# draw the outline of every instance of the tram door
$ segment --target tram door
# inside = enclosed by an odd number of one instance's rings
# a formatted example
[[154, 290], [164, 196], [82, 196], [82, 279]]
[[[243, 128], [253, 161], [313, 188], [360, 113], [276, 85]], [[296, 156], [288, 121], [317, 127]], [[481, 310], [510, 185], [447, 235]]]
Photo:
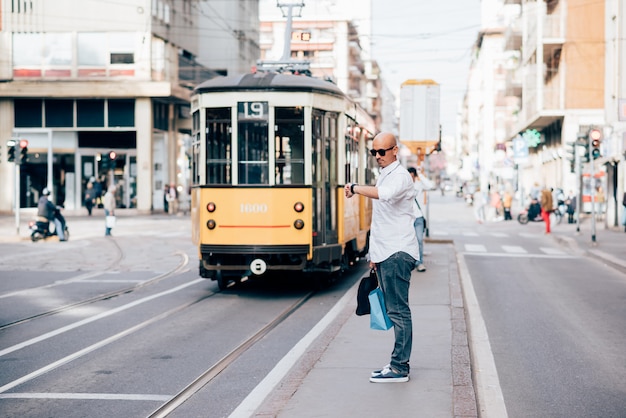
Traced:
[[337, 221], [337, 160], [336, 156], [337, 150], [337, 118], [335, 114], [318, 111], [313, 111], [313, 133], [312, 137], [314, 150], [312, 163], [313, 173], [313, 200], [315, 209], [314, 214], [314, 232], [313, 243], [315, 247], [324, 244], [334, 244], [338, 242]]

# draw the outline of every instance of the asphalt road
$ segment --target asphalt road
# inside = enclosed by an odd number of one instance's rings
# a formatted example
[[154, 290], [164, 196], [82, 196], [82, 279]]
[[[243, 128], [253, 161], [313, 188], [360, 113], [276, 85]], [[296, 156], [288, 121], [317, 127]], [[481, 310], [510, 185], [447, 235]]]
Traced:
[[[453, 199], [438, 199], [434, 202], [439, 220], [431, 219], [434, 237], [453, 238], [458, 255], [464, 258], [486, 327], [508, 417], [626, 417], [626, 333], [626, 275], [619, 269], [593, 257], [582, 249], [565, 245], [550, 235], [545, 235], [542, 223], [523, 226], [514, 221], [477, 224], [469, 210]], [[566, 228], [562, 225], [553, 228]]]
[[[0, 304], [0, 415], [4, 417], [146, 417], [183, 390], [206, 371], [223, 367], [170, 416], [193, 417], [227, 417], [293, 346], [319, 321], [354, 282], [362, 276], [365, 266], [359, 266], [329, 287], [316, 290], [310, 283], [289, 278], [262, 282], [251, 280], [234, 289], [220, 293], [215, 282], [198, 277], [195, 247], [190, 242], [189, 219], [166, 218], [160, 219], [121, 219], [112, 239], [104, 237], [97, 219], [79, 220], [94, 223], [91, 229], [74, 222], [72, 240], [63, 243], [51, 241], [34, 243], [27, 240], [0, 244]], [[267, 325], [285, 316], [268, 334], [259, 334]], [[255, 335], [259, 339], [246, 350], [236, 351]], [[235, 352], [233, 360], [223, 361]]]

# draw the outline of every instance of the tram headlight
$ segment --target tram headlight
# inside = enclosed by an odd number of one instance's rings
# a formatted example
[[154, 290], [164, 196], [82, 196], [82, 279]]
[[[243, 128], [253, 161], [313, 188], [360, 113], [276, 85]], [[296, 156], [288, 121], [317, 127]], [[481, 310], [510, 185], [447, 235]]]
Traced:
[[304, 209], [304, 204], [301, 202], [296, 202], [294, 205], [294, 210], [299, 213], [303, 211]]
[[216, 226], [216, 222], [212, 219], [208, 220], [206, 225], [209, 230], [213, 230]]
[[296, 219], [298, 220], [294, 221], [294, 226], [296, 229], [300, 230], [304, 228], [304, 221], [300, 219]]
[[216, 207], [215, 203], [211, 202], [209, 202], [206, 207], [208, 212], [212, 213], [213, 212], [215, 211]]

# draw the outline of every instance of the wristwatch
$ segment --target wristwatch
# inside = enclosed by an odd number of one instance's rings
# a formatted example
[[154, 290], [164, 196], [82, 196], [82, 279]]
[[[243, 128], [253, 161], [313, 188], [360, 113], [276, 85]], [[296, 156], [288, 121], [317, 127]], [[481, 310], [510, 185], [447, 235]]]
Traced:
[[355, 194], [354, 189], [354, 188], [356, 184], [354, 183], [352, 183], [350, 187], [350, 190], [352, 194]]

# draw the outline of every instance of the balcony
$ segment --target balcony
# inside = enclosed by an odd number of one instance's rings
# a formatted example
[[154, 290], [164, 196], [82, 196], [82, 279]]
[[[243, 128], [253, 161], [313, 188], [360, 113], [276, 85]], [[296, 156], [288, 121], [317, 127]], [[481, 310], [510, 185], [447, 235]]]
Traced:
[[510, 23], [505, 30], [504, 34], [505, 40], [505, 50], [512, 51], [517, 51], [521, 49], [522, 43], [522, 34], [521, 19], [516, 19]]
[[522, 86], [523, 86], [520, 68], [508, 69], [505, 80], [505, 95], [507, 96], [522, 97]]
[[562, 14], [551, 14], [545, 16], [543, 20], [543, 35], [542, 39], [544, 60], [545, 61], [554, 54], [555, 50], [561, 49], [565, 41], [565, 22]]
[[[564, 110], [562, 93], [560, 87], [562, 74], [557, 71], [547, 83], [544, 83], [545, 77], [543, 66], [530, 65], [525, 67], [526, 73], [524, 80], [522, 107], [519, 113], [518, 122], [513, 132], [514, 135], [527, 129], [535, 129], [540, 130], [551, 124], [555, 121], [564, 117]], [[538, 75], [538, 71], [543, 72]]]

